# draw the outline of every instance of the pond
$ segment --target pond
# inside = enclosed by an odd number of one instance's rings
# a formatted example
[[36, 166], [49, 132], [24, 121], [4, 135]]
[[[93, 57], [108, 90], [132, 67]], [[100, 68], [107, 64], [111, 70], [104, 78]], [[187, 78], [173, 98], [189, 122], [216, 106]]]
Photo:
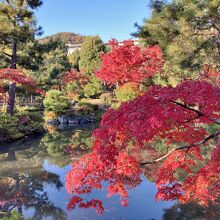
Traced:
[[[54, 131], [33, 139], [25, 139], [13, 144], [8, 148], [1, 146], [0, 161], [0, 217], [2, 217], [7, 213], [14, 208], [24, 216], [24, 220], [30, 217], [34, 219], [56, 220], [69, 219], [80, 220], [84, 219], [123, 220], [128, 220], [139, 219], [137, 220], [164, 219], [220, 219], [220, 215], [216, 215], [216, 209], [209, 209], [207, 213], [197, 205], [188, 204], [182, 205], [175, 201], [164, 202], [164, 201], [155, 202], [155, 195], [157, 190], [154, 182], [149, 180], [147, 176], [142, 175], [140, 184], [135, 187], [131, 187], [128, 191], [129, 196], [128, 205], [125, 207], [121, 205], [120, 197], [116, 195], [108, 198], [105, 181], [102, 190], [94, 190], [85, 196], [84, 200], [88, 200], [94, 199], [102, 202], [104, 208], [104, 212], [100, 215], [95, 208], [77, 207], [71, 210], [67, 209], [68, 204], [71, 197], [67, 192], [65, 186], [65, 177], [73, 161], [81, 157], [82, 152], [87, 152], [87, 149], [82, 149], [78, 146], [91, 144], [91, 134], [93, 127], [80, 129], [67, 131]], [[74, 158], [68, 151], [68, 143], [78, 145], [74, 150]]]

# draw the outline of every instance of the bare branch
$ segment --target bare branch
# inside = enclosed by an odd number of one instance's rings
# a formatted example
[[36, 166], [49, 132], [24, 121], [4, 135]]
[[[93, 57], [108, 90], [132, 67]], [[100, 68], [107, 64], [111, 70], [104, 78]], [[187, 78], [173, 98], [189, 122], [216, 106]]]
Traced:
[[201, 117], [202, 116], [198, 115], [196, 117], [189, 119], [186, 120], [181, 122], [179, 121], [177, 122], [182, 123], [188, 123], [197, 119]]
[[192, 111], [198, 114], [198, 116], [205, 116], [205, 114], [201, 112], [200, 111], [186, 105], [187, 104], [180, 103], [176, 101], [172, 101], [171, 99], [171, 102], [182, 107]]
[[176, 101], [171, 100], [171, 102], [177, 105], [192, 111], [196, 113], [197, 113], [198, 116], [196, 117], [183, 122], [181, 123], [186, 123], [196, 119], [203, 116], [207, 118], [212, 122], [218, 125], [220, 125], [220, 122], [215, 119], [209, 117], [205, 115], [205, 114], [198, 110], [188, 106], [186, 104], [180, 103]]
[[216, 137], [220, 135], [220, 131], [217, 132], [212, 134], [207, 137], [201, 141], [190, 145], [187, 145], [183, 146], [173, 149], [166, 154], [152, 161], [148, 161], [140, 163], [141, 166], [148, 165], [146, 164], [151, 164], [161, 161], [166, 158], [172, 153], [175, 151], [180, 150], [186, 149], [190, 149], [191, 147], [195, 147], [203, 144]]

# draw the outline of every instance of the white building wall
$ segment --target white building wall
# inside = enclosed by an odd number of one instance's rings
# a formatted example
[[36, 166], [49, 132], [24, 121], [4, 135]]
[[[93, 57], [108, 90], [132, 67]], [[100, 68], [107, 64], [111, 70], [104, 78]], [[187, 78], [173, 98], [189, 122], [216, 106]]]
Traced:
[[[82, 44], [67, 44], [68, 50], [68, 55], [72, 54], [74, 51], [78, 49], [79, 51], [81, 48]], [[139, 45], [139, 41], [138, 40], [134, 40], [134, 44], [137, 45]], [[121, 44], [122, 46], [122, 42], [119, 42], [119, 46]], [[107, 45], [108, 45], [108, 43], [104, 43]]]

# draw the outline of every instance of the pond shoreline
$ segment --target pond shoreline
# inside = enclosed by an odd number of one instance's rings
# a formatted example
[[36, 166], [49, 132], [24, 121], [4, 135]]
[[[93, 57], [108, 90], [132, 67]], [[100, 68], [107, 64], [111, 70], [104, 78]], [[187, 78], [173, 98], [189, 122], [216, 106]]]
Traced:
[[[53, 127], [57, 130], [63, 131], [66, 130], [71, 130], [86, 127], [97, 124], [101, 120], [101, 116], [104, 111], [96, 106], [97, 107], [90, 108], [88, 113], [87, 110], [82, 107], [82, 109], [69, 109], [66, 113], [56, 117], [56, 118], [51, 119], [46, 118], [43, 116], [43, 112], [39, 111], [35, 112], [30, 112], [26, 111], [20, 115], [9, 116], [5, 114], [0, 117], [0, 146], [7, 146], [16, 142], [30, 137], [31, 138], [42, 134], [46, 134], [48, 131], [48, 127]], [[8, 121], [12, 121], [12, 124], [8, 123]]]
[[0, 142], [0, 152], [2, 152], [2, 150], [11, 148], [11, 145], [13, 145], [19, 142], [22, 142], [20, 143], [27, 141], [28, 141], [32, 139], [40, 138], [42, 136], [48, 132], [46, 130], [42, 132], [34, 132], [29, 134], [24, 137], [19, 138], [15, 139], [8, 140], [3, 142]]
[[[23, 143], [22, 142], [24, 141], [25, 142], [30, 140], [39, 138], [48, 133], [48, 130], [46, 129], [43, 130], [45, 131], [38, 132], [34, 132], [27, 134], [23, 137], [18, 138], [14, 139], [9, 139], [5, 141], [1, 142], [0, 143], [0, 152], [5, 149], [8, 149], [12, 147], [9, 145], [13, 145], [19, 142]], [[83, 123], [77, 124], [56, 124], [58, 125], [47, 124], [45, 121], [45, 125], [48, 125], [53, 127], [59, 131], [59, 132], [76, 130], [77, 129], [81, 129], [93, 127], [97, 125], [99, 121], [95, 120], [95, 121], [89, 123], [81, 124]]]

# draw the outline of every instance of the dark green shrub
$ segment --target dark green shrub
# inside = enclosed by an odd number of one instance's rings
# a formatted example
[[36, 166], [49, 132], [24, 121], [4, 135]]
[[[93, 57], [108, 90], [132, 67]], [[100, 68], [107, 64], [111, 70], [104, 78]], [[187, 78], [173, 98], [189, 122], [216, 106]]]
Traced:
[[3, 142], [10, 140], [15, 140], [23, 137], [30, 134], [36, 133], [40, 133], [44, 131], [44, 125], [43, 127], [44, 122], [42, 116], [39, 112], [27, 112], [23, 111], [25, 112], [17, 112], [14, 116], [10, 116], [7, 114], [1, 114], [0, 117], [0, 143]]
[[65, 111], [71, 107], [71, 103], [67, 97], [61, 91], [57, 90], [51, 90], [46, 93], [46, 96], [43, 102], [45, 107], [45, 110], [48, 111], [52, 111], [58, 114], [61, 114], [67, 112]]

